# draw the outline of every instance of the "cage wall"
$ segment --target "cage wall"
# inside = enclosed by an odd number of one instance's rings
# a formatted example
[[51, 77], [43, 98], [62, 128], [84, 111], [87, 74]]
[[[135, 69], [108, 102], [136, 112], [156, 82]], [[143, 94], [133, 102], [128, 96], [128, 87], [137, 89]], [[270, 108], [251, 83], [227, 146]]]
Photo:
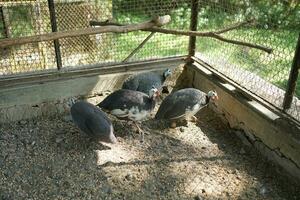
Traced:
[[[300, 7], [298, 2], [291, 1], [215, 1], [199, 0], [198, 31], [204, 31], [219, 30], [233, 24], [250, 20], [254, 21], [238, 29], [227, 32], [221, 35], [227, 38], [262, 45], [274, 49], [271, 54], [252, 48], [225, 43], [211, 38], [197, 38], [197, 57], [206, 62], [219, 72], [226, 76], [249, 91], [280, 109], [282, 109], [283, 102], [297, 41], [300, 31]], [[298, 79], [298, 86], [297, 86], [291, 108], [287, 112], [296, 119], [300, 121], [300, 105], [299, 101], [300, 93], [300, 79]]]
[[[132, 0], [128, 1], [120, 0], [103, 0], [105, 1], [93, 0], [86, 1], [78, 0], [54, 0], [55, 10], [55, 19], [58, 31], [65, 31], [82, 29], [90, 27], [90, 21], [99, 21], [112, 20], [116, 22], [124, 24], [139, 23], [150, 19], [158, 15], [171, 15], [172, 21], [166, 27], [180, 29], [188, 29], [189, 25], [190, 7], [190, 0], [178, 0], [174, 1], [168, 0], [142, 1]], [[98, 64], [107, 64], [120, 63], [151, 33], [147, 32], [138, 31], [125, 34], [108, 33], [93, 35], [88, 35], [71, 38], [59, 39], [60, 50], [62, 63], [62, 68], [66, 69], [71, 68], [75, 68], [83, 65]], [[0, 2], [1, 13], [0, 34], [0, 39], [37, 35], [51, 32], [51, 23], [49, 9], [47, 0], [21, 1], [12, 1]], [[42, 42], [10, 47], [5, 49], [1, 49], [2, 58], [0, 64], [0, 74], [3, 76], [27, 72], [32, 72], [48, 70], [56, 70], [56, 62], [54, 46], [53, 42]], [[183, 55], [187, 55], [188, 41], [188, 37], [175, 36], [156, 33], [128, 62], [147, 60]]]
[[[197, 38], [197, 57], [250, 92], [260, 97], [281, 110], [297, 41], [300, 30], [300, 7], [297, 1], [246, 1], [228, 0], [224, 1], [200, 0], [147, 0], [143, 1], [135, 0], [54, 0], [55, 11], [54, 20], [56, 22], [58, 31], [69, 31], [82, 29], [90, 27], [90, 21], [100, 21], [111, 20], [123, 24], [128, 24], [142, 22], [150, 19], [154, 16], [169, 14], [172, 22], [164, 27], [179, 30], [186, 30], [190, 28], [192, 2], [198, 2], [198, 22], [197, 26], [199, 31], [208, 31], [219, 30], [235, 23], [251, 19], [255, 22], [222, 34], [227, 38], [263, 45], [274, 49], [271, 54], [244, 46], [229, 44], [208, 38]], [[71, 38], [58, 39], [63, 70], [67, 70], [81, 67], [122, 63], [127, 57], [151, 32], [136, 31], [124, 34], [108, 33], [82, 36]], [[38, 35], [52, 32], [49, 6], [47, 0], [21, 0], [17, 1], [0, 1], [0, 39]], [[57, 71], [57, 59], [53, 41], [28, 44], [8, 47], [0, 50], [1, 57], [0, 64], [0, 78], [18, 74], [46, 71]], [[188, 54], [188, 47], [189, 37], [156, 33], [128, 62], [144, 61], [169, 57], [184, 55]], [[300, 104], [298, 99], [300, 95], [299, 80], [291, 108], [286, 112], [300, 122]]]

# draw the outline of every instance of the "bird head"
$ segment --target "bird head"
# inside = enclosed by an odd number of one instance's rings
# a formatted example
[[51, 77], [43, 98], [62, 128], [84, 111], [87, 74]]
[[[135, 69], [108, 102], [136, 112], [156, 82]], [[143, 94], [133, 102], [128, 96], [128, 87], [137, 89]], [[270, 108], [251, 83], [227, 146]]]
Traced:
[[169, 69], [168, 69], [164, 71], [163, 75], [165, 79], [172, 74], [171, 70]]
[[67, 104], [70, 108], [71, 107], [77, 102], [77, 99], [74, 97], [72, 97], [68, 99]]
[[160, 94], [159, 90], [155, 87], [153, 85], [149, 92], [149, 97], [155, 99], [159, 97], [160, 95]]
[[207, 94], [207, 98], [208, 96], [209, 100], [215, 101], [218, 100], [218, 96], [216, 91], [214, 90], [209, 91]]

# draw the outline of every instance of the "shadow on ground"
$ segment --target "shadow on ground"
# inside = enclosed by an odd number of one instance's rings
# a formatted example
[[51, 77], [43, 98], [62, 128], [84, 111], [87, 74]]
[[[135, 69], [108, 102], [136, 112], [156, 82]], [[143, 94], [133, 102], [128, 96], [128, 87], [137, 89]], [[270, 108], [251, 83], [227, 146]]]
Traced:
[[143, 128], [149, 130], [150, 134], [145, 136], [145, 142], [140, 144], [140, 137], [128, 123], [113, 118], [114, 127], [119, 142], [114, 145], [97, 143], [80, 134], [79, 130], [69, 121], [65, 120], [64, 116], [59, 117], [36, 119], [1, 126], [0, 145], [0, 193], [2, 199], [99, 199], [257, 199], [300, 199], [299, 193], [296, 186], [290, 185], [287, 179], [278, 177], [273, 166], [264, 160], [252, 149], [243, 145], [226, 125], [209, 109], [200, 110], [198, 123], [189, 123], [173, 129], [168, 128], [167, 123], [151, 120], [143, 123]]

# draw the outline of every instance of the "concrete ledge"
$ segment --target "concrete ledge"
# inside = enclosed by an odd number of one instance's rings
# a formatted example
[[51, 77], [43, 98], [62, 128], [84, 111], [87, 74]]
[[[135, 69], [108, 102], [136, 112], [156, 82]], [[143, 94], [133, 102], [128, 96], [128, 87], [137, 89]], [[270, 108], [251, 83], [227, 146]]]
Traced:
[[[287, 119], [275, 112], [267, 108], [257, 101], [253, 100], [247, 95], [243, 95], [243, 91], [239, 90], [237, 86], [227, 82], [221, 77], [217, 76], [207, 68], [198, 64], [187, 66], [187, 78], [192, 81], [190, 86], [206, 91], [213, 89], [217, 91], [221, 99], [218, 103], [218, 106], [213, 109], [225, 119], [233, 129], [244, 131], [243, 132], [243, 137], [265, 156], [282, 167], [293, 176], [298, 178], [300, 182], [300, 129], [298, 125], [294, 123], [287, 123]], [[288, 124], [290, 125], [284, 125], [284, 122]]]
[[166, 68], [174, 69], [184, 62], [182, 58], [173, 59], [167, 59], [159, 61], [153, 61], [145, 63], [122, 65], [108, 67], [104, 68], [86, 69], [75, 70], [70, 72], [59, 72], [59, 74], [44, 74], [40, 76], [31, 75], [17, 78], [13, 77], [1, 80], [0, 95], [0, 123], [4, 123], [26, 119], [39, 116], [59, 114], [68, 110], [69, 99], [72, 97], [82, 97], [98, 95], [106, 91], [113, 91], [121, 87], [122, 83], [130, 74], [143, 71], [154, 71], [161, 74]]

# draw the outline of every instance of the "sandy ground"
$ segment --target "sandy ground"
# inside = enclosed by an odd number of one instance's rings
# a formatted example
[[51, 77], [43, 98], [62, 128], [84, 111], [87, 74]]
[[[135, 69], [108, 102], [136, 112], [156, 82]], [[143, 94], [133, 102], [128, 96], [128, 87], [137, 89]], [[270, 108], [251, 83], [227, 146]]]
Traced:
[[120, 121], [112, 117], [118, 142], [114, 145], [102, 144], [87, 138], [64, 116], [36, 119], [1, 125], [0, 132], [0, 199], [133, 199], [290, 199], [300, 199], [300, 189], [274, 171], [274, 166], [264, 160], [253, 150], [249, 147], [242, 145], [240, 141], [232, 132], [210, 109], [204, 108], [198, 115], [199, 120], [195, 123], [181, 124], [175, 129], [169, 129], [167, 123], [151, 120], [144, 122], [142, 127], [151, 133], [145, 136], [145, 141], [141, 144], [139, 134], [135, 133], [135, 129], [125, 121]]

